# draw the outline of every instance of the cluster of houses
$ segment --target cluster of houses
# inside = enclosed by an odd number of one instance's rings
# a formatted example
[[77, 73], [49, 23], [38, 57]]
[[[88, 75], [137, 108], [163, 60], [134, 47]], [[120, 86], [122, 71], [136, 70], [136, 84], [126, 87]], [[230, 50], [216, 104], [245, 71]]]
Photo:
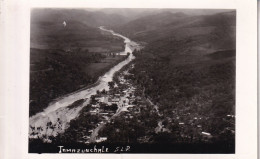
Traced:
[[[97, 123], [96, 124], [96, 128], [93, 130], [89, 130], [82, 138], [82, 143], [84, 140], [84, 143], [89, 143], [90, 137], [91, 135], [101, 124], [110, 123], [112, 117], [118, 115], [122, 112], [124, 112], [124, 114], [123, 118], [128, 119], [129, 119], [133, 118], [133, 114], [141, 113], [140, 112], [140, 108], [136, 106], [136, 102], [141, 100], [141, 97], [136, 97], [135, 94], [136, 88], [123, 77], [128, 72], [124, 72], [118, 77], [119, 79], [119, 84], [115, 87], [114, 88], [109, 90], [110, 91], [103, 91], [99, 92], [91, 97], [91, 101], [90, 104], [91, 108], [89, 112], [92, 115], [96, 115], [102, 119]], [[102, 136], [102, 137], [98, 136], [96, 137], [95, 138], [95, 142], [102, 142], [107, 140], [107, 137]]]

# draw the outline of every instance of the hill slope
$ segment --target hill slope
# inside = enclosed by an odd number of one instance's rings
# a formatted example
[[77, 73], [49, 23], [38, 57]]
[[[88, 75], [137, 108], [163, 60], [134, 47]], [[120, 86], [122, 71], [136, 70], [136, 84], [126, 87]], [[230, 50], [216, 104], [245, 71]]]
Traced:
[[[235, 31], [236, 27], [235, 25], [236, 19], [235, 12], [226, 12], [211, 15], [193, 16], [185, 16], [182, 18], [174, 19], [155, 29], [144, 29], [142, 34], [128, 33], [134, 39], [145, 42], [146, 46], [143, 50], [135, 52], [136, 57], [135, 66], [131, 73], [135, 75], [136, 83], [141, 85], [144, 89], [147, 96], [157, 105], [165, 123], [164, 127], [171, 132], [164, 132], [163, 135], [167, 136], [166, 140], [160, 139], [159, 142], [170, 142], [174, 143], [178, 142], [195, 143], [201, 142], [206, 143], [224, 143], [234, 150], [235, 136], [235, 72], [236, 68]], [[206, 132], [211, 135], [207, 138], [202, 132]], [[132, 29], [128, 29], [126, 32]]]

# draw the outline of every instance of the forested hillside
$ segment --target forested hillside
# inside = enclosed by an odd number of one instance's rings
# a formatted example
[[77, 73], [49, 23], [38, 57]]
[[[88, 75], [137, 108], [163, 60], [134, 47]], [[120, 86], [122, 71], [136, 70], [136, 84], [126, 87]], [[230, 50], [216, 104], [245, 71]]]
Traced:
[[[172, 132], [165, 132], [162, 134], [168, 136], [164, 142], [192, 142], [205, 141], [218, 143], [223, 142], [233, 145], [234, 143], [235, 121], [234, 117], [235, 113], [235, 57], [236, 53], [235, 46], [235, 26], [236, 20], [235, 11], [230, 12], [219, 13], [211, 15], [193, 16], [188, 16], [182, 13], [168, 13], [159, 15], [163, 22], [163, 16], [173, 16], [177, 14], [175, 18], [164, 18], [170, 21], [152, 24], [152, 21], [148, 16], [145, 24], [140, 34], [129, 32], [129, 27], [125, 30], [121, 27], [121, 32], [128, 33], [132, 38], [146, 43], [145, 49], [135, 52], [136, 59], [134, 68], [132, 72], [135, 76], [136, 83], [140, 84], [148, 98], [158, 105], [160, 111], [163, 115], [164, 126]], [[137, 18], [130, 26], [134, 27], [137, 22], [143, 21], [144, 17], [139, 21]], [[201, 134], [201, 132], [209, 132], [210, 136]], [[178, 141], [175, 140], [177, 136]]]

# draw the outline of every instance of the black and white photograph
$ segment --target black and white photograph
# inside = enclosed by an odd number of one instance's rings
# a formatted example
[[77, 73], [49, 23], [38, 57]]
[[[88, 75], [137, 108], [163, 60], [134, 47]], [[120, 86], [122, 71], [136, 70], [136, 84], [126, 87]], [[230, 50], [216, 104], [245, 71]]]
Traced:
[[29, 87], [29, 128], [28, 132], [29, 153], [119, 153], [196, 154], [235, 154], [236, 119], [236, 9], [212, 9], [136, 8], [32, 8], [30, 12], [30, 64]]
[[0, 159], [153, 159], [257, 159], [259, 155], [259, 127], [258, 60], [257, 16], [259, 16], [257, 1], [251, 0], [135, 0], [128, 1], [108, 0], [0, 0]]

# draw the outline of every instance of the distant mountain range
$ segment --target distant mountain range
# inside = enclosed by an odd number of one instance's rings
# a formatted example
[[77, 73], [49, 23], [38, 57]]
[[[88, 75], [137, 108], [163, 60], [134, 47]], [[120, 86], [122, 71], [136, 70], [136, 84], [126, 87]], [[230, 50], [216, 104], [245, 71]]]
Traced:
[[33, 23], [42, 22], [52, 22], [61, 23], [64, 21], [69, 22], [73, 21], [77, 21], [87, 25], [91, 27], [98, 27], [102, 25], [111, 26], [113, 26], [126, 23], [127, 21], [125, 17], [121, 15], [117, 14], [107, 14], [99, 11], [93, 12], [81, 9], [33, 9], [31, 15], [31, 19]]
[[[154, 42], [159, 42], [164, 41], [164, 46], [169, 42], [172, 46], [174, 40], [193, 40], [194, 49], [200, 52], [204, 50], [209, 52], [235, 48], [236, 12], [233, 10], [221, 10], [199, 9], [33, 9], [31, 15], [31, 40], [32, 46], [57, 43], [57, 40], [63, 43], [64, 39], [69, 39], [71, 36], [74, 41], [80, 38], [80, 40], [85, 39], [87, 40], [96, 38], [99, 31], [98, 26], [105, 26], [114, 30], [136, 41], [149, 43]], [[68, 29], [66, 33], [61, 30], [63, 21], [66, 21]]]
[[126, 9], [122, 8], [114, 9], [116, 8], [96, 9], [62, 9], [52, 8], [54, 9], [46, 8], [42, 9], [38, 8], [36, 9], [32, 9], [31, 16], [31, 20], [36, 23], [40, 21], [49, 22], [77, 21], [79, 21], [89, 26], [96, 27], [101, 25], [110, 26], [116, 26], [123, 25], [131, 21], [136, 20], [140, 18], [140, 20], [155, 16], [157, 21], [162, 15], [166, 15], [172, 13], [176, 16], [181, 16], [182, 14], [186, 14], [190, 16], [193, 15], [209, 15], [222, 12], [226, 12], [228, 10], [219, 10], [201, 9], [195, 10], [197, 9], [143, 9], [139, 8], [133, 9], [126, 8]]
[[169, 11], [162, 12], [157, 14], [145, 16], [134, 20], [127, 23], [123, 25], [115, 27], [113, 29], [127, 36], [136, 41], [151, 43], [162, 43], [162, 46], [169, 45], [175, 45], [174, 47], [176, 48], [177, 41], [186, 40], [187, 42], [186, 48], [193, 47], [194, 51], [197, 51], [203, 53], [203, 51], [210, 52], [229, 49], [235, 49], [235, 42], [236, 20], [236, 12], [229, 10], [224, 12], [207, 15], [191, 15], [184, 12], [177, 12], [173, 13]]

